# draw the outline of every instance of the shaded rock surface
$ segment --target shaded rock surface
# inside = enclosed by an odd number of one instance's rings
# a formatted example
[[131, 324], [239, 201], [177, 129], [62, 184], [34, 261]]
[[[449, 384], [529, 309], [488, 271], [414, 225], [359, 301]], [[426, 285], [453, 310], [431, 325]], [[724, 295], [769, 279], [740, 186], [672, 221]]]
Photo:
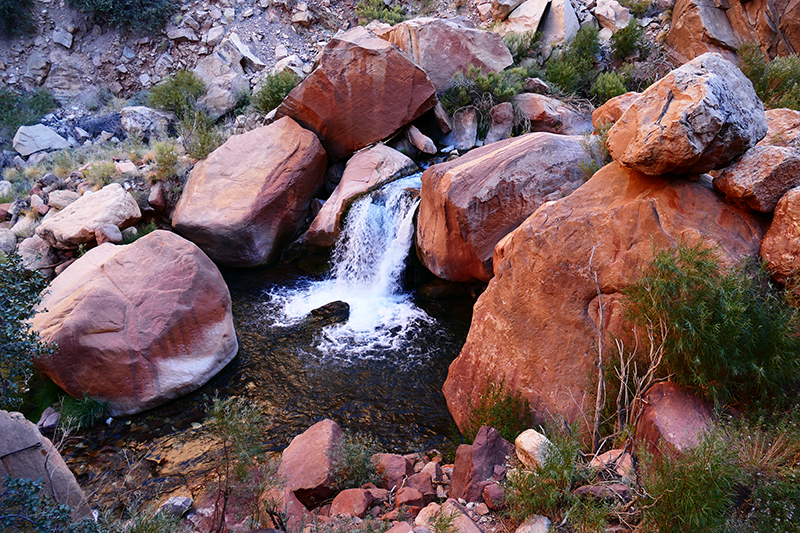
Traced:
[[636, 428], [636, 441], [647, 444], [653, 454], [670, 449], [680, 452], [690, 449], [698, 444], [703, 434], [711, 428], [712, 420], [712, 411], [711, 406], [686, 389], [672, 382], [668, 381], [654, 384], [644, 396], [642, 413]]
[[173, 225], [176, 231], [197, 244], [215, 261], [228, 266], [256, 266], [274, 261], [283, 246], [296, 235], [309, 212], [312, 199], [322, 185], [326, 163], [325, 154], [316, 136], [288, 117], [274, 123], [231, 138], [193, 168], [173, 215]]
[[472, 446], [461, 445], [457, 450], [456, 461], [454, 465], [453, 480], [451, 487], [451, 493], [454, 498], [462, 498], [468, 502], [483, 502], [483, 490], [489, 484], [502, 480], [495, 477], [496, 467], [503, 467], [508, 456], [514, 454], [514, 446], [500, 436], [497, 430], [488, 426], [482, 426], [478, 432]]
[[238, 346], [232, 320], [230, 293], [218, 269], [199, 248], [172, 232], [156, 231], [126, 246], [102, 245], [87, 252], [53, 281], [44, 296], [31, 326], [44, 340], [58, 344], [58, 352], [37, 359], [34, 364], [64, 390], [76, 397], [88, 396], [109, 402], [114, 415], [131, 414], [150, 408], [198, 388], [225, 366], [236, 354]]
[[651, 177], [613, 163], [600, 170], [586, 184], [566, 198], [545, 204], [495, 247], [494, 277], [475, 305], [471, 328], [461, 353], [451, 365], [443, 388], [450, 411], [461, 428], [466, 420], [469, 402], [475, 402], [488, 383], [503, 380], [528, 399], [535, 413], [561, 413], [569, 422], [580, 418], [580, 410], [575, 400], [591, 394], [588, 380], [596, 361], [597, 317], [589, 314], [590, 304], [598, 297], [589, 266], [590, 255], [603, 295], [614, 295], [631, 283], [657, 248], [674, 246], [677, 239], [702, 240], [718, 245], [723, 261], [730, 265], [758, 250], [765, 229], [762, 220], [720, 200], [706, 179], [694, 182], [665, 180]]
[[569, 195], [584, 182], [585, 176], [578, 164], [591, 161], [583, 136], [564, 136], [547, 133], [531, 133], [476, 149], [457, 159], [429, 167], [423, 174], [416, 242], [420, 259], [431, 272], [444, 279], [462, 282], [474, 280], [488, 281], [492, 276], [492, 258], [495, 246], [503, 237], [514, 229], [543, 203]]

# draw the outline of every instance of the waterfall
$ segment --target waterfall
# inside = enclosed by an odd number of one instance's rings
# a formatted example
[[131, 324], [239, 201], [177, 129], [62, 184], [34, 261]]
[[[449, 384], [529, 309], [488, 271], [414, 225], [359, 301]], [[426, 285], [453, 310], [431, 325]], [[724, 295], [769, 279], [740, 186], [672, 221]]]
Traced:
[[415, 192], [421, 187], [420, 174], [389, 183], [374, 193], [364, 196], [352, 204], [331, 257], [331, 274], [324, 280], [307, 280], [293, 287], [273, 289], [270, 293], [269, 311], [275, 318], [277, 325], [289, 325], [305, 317], [310, 311], [333, 301], [341, 300], [350, 304], [350, 317], [347, 323], [325, 328], [316, 346], [322, 355], [335, 357], [339, 359], [394, 357], [393, 351], [403, 349], [408, 339], [416, 334], [421, 324], [432, 325], [433, 319], [411, 301], [411, 296], [402, 292], [400, 281], [414, 234], [413, 217], [420, 200]]

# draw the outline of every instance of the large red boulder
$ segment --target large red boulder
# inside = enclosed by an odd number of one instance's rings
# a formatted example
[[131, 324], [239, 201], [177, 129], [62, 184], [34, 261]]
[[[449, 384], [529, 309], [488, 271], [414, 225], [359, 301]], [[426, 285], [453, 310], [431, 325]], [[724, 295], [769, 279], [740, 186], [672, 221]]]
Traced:
[[215, 261], [226, 266], [255, 266], [275, 261], [282, 246], [295, 237], [309, 213], [312, 200], [322, 185], [326, 166], [326, 155], [317, 137], [288, 117], [274, 123], [231, 138], [194, 167], [174, 212], [172, 222], [176, 231], [198, 245]]
[[475, 28], [465, 19], [445, 19], [429, 17], [421, 17], [396, 24], [386, 31], [380, 33], [380, 37], [395, 44], [426, 72], [437, 91], [444, 89], [455, 75], [472, 67], [481, 68], [483, 73], [500, 71], [513, 64], [513, 59], [500, 34]]
[[688, 390], [672, 382], [668, 381], [655, 384], [645, 393], [642, 404], [642, 412], [636, 427], [636, 441], [647, 445], [651, 452], [656, 453], [669, 450], [683, 452], [697, 445], [704, 433], [710, 429], [712, 424], [712, 409], [710, 405]]
[[79, 398], [85, 395], [108, 402], [114, 415], [131, 414], [153, 407], [196, 389], [208, 381], [236, 355], [238, 347], [232, 319], [230, 293], [217, 267], [197, 246], [173, 233], [158, 230], [128, 245], [118, 246], [107, 243], [93, 249], [78, 259], [54, 280], [46, 291], [31, 325], [44, 341], [58, 345], [55, 353], [34, 359], [35, 366], [71, 395]]
[[607, 145], [615, 161], [649, 175], [700, 173], [724, 167], [757, 143], [767, 134], [767, 127], [763, 107], [750, 82], [738, 68], [718, 54], [705, 54], [674, 70], [652, 85], [635, 100], [609, 131]]
[[414, 64], [400, 49], [364, 28], [359, 26], [333, 38], [323, 50], [316, 69], [291, 91], [277, 110], [276, 117], [289, 116], [318, 135], [331, 161], [345, 159], [361, 148], [386, 138], [436, 105], [435, 88], [422, 68]]
[[492, 259], [495, 245], [545, 202], [569, 195], [585, 181], [585, 174], [579, 166], [592, 161], [592, 156], [587, 150], [585, 137], [560, 135], [539, 132], [505, 140], [473, 150], [454, 160], [429, 167], [422, 175], [421, 200], [416, 238], [418, 254], [423, 264], [436, 275], [447, 280], [462, 282], [476, 280], [487, 281], [492, 277]]
[[768, 129], [767, 135], [757, 145], [763, 145], [782, 146], [800, 148], [800, 111], [789, 109], [781, 108], [779, 109], [771, 109], [765, 111]]
[[787, 192], [779, 201], [775, 209], [772, 222], [763, 240], [761, 248], [761, 257], [771, 274], [779, 281], [784, 282], [800, 270], [800, 188], [794, 188]]
[[735, 265], [741, 257], [757, 253], [765, 228], [761, 219], [723, 201], [712, 189], [707, 178], [694, 181], [656, 179], [613, 163], [606, 166], [570, 196], [543, 205], [495, 247], [494, 277], [475, 305], [471, 327], [464, 348], [451, 365], [444, 388], [448, 406], [460, 428], [467, 419], [470, 403], [476, 404], [488, 384], [503, 381], [512, 390], [520, 391], [537, 414], [560, 413], [569, 421], [580, 420], [581, 403], [592, 396], [591, 377], [596, 371], [598, 326], [597, 305], [598, 293], [591, 273], [596, 272], [605, 304], [633, 281], [652, 256], [654, 249], [673, 246], [680, 238], [694, 241], [701, 239], [717, 245], [723, 261]]

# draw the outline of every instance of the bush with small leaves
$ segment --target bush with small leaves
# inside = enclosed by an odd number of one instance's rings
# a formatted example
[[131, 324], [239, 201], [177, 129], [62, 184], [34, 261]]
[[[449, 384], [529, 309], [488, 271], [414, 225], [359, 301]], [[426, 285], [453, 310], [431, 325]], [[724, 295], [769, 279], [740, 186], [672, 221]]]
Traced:
[[151, 89], [148, 99], [148, 105], [155, 108], [174, 111], [180, 120], [195, 110], [197, 100], [206, 91], [206, 84], [198, 75], [190, 71], [179, 71], [168, 79], [156, 85]]
[[186, 114], [179, 124], [178, 129], [181, 136], [184, 148], [189, 156], [198, 160], [203, 159], [207, 156], [224, 142], [223, 136], [215, 124], [213, 119], [204, 111], [196, 110], [196, 111]]
[[521, 61], [527, 58], [537, 47], [540, 43], [542, 35], [541, 32], [537, 32], [530, 30], [522, 33], [510, 32], [503, 36], [503, 41], [511, 54], [513, 59], [514, 65], [519, 65]]
[[642, 59], [646, 58], [649, 52], [649, 47], [644, 38], [644, 29], [634, 17], [631, 17], [627, 25], [613, 34], [611, 38], [612, 56], [614, 59], [623, 60], [636, 54]]
[[21, 258], [15, 254], [0, 256], [0, 299], [3, 303], [0, 307], [0, 390], [0, 409], [15, 409], [21, 405], [23, 396], [28, 390], [28, 384], [33, 373], [32, 358], [51, 352], [55, 347], [42, 342], [36, 333], [31, 330], [29, 321], [35, 313], [34, 308], [40, 301], [41, 293], [47, 286], [47, 281], [36, 272], [25, 269]]
[[737, 52], [740, 59], [740, 68], [752, 83], [757, 94], [767, 108], [788, 108], [800, 111], [800, 58], [796, 54], [776, 58], [768, 63], [756, 44], [748, 43], [741, 46]]
[[381, 484], [382, 478], [372, 457], [379, 451], [377, 442], [372, 438], [365, 435], [346, 433], [341, 443], [330, 452], [331, 466], [331, 476], [337, 487], [341, 490], [360, 487], [367, 483]]
[[22, 35], [28, 35], [36, 32], [36, 24], [32, 14], [33, 0], [0, 0], [0, 36], [8, 36], [12, 37]]
[[58, 104], [50, 92], [44, 89], [39, 89], [31, 93], [19, 93], [9, 88], [0, 88], [0, 134], [4, 133], [12, 137], [20, 126], [36, 124], [46, 114], [57, 108]]
[[611, 71], [613, 72], [601, 72], [598, 76], [590, 89], [590, 93], [593, 98], [596, 105], [601, 105], [613, 97], [621, 95], [627, 92], [624, 75]]
[[299, 82], [299, 77], [292, 71], [287, 69], [278, 73], [266, 76], [259, 84], [252, 97], [252, 107], [259, 113], [266, 114], [275, 108], [279, 106], [284, 99]]
[[175, 8], [175, 4], [169, 0], [68, 0], [69, 5], [78, 9], [91, 13], [101, 22], [109, 24], [114, 27], [155, 34], [162, 28], [172, 14]]
[[531, 419], [531, 410], [528, 402], [519, 391], [512, 391], [505, 387], [505, 381], [501, 379], [499, 383], [489, 383], [486, 390], [480, 395], [477, 404], [473, 404], [471, 400], [468, 401], [469, 414], [464, 429], [464, 435], [471, 443], [483, 425], [495, 428], [505, 440], [513, 442], [518, 435], [530, 427]]
[[580, 28], [572, 42], [559, 52], [553, 54], [545, 66], [545, 74], [548, 81], [555, 85], [563, 92], [569, 94], [587, 91], [595, 75], [595, 68], [596, 56], [600, 53], [599, 34], [597, 29], [590, 25], [586, 25]]
[[0, 488], [0, 525], [3, 531], [23, 533], [27, 532], [56, 533], [101, 533], [102, 529], [90, 518], [86, 518], [76, 523], [72, 523], [71, 516], [72, 510], [69, 506], [56, 503], [45, 491], [41, 480], [36, 481], [6, 477]]
[[358, 19], [360, 25], [366, 25], [375, 20], [393, 25], [406, 20], [405, 7], [399, 4], [390, 7], [382, 0], [360, 0], [356, 6], [355, 13]]

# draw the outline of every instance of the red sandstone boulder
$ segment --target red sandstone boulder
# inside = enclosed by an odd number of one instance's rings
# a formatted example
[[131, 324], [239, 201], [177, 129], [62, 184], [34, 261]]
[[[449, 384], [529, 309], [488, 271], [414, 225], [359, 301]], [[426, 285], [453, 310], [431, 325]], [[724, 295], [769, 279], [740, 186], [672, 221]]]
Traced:
[[763, 106], [756, 95], [750, 82], [732, 63], [715, 54], [704, 54], [670, 73], [650, 87], [636, 99], [609, 131], [607, 145], [615, 161], [649, 175], [700, 173], [725, 166], [753, 146], [766, 135], [767, 129]]
[[606, 166], [569, 197], [545, 204], [495, 247], [494, 277], [475, 305], [471, 327], [465, 345], [451, 366], [443, 389], [452, 415], [461, 428], [466, 421], [470, 402], [475, 403], [490, 382], [504, 382], [528, 399], [535, 413], [560, 413], [570, 422], [580, 419], [579, 400], [592, 395], [590, 376], [596, 371], [597, 313], [590, 313], [590, 304], [596, 306], [597, 291], [589, 267], [589, 257], [605, 298], [617, 294], [634, 280], [657, 248], [674, 246], [677, 239], [704, 240], [717, 245], [722, 259], [728, 264], [735, 264], [744, 256], [757, 253], [765, 229], [761, 219], [721, 200], [705, 178], [695, 182], [654, 178], [613, 163]]
[[779, 201], [774, 212], [773, 220], [763, 240], [761, 247], [761, 256], [771, 274], [779, 281], [784, 282], [800, 270], [800, 188], [796, 188], [787, 192]]
[[36, 230], [37, 235], [54, 247], [62, 249], [76, 249], [82, 244], [95, 242], [95, 230], [106, 224], [112, 224], [121, 229], [131, 226], [141, 218], [141, 212], [135, 199], [117, 183], [113, 183], [96, 192], [85, 194], [45, 221]]
[[487, 485], [501, 480], [496, 477], [496, 467], [503, 467], [508, 456], [514, 454], [514, 446], [500, 436], [497, 430], [488, 426], [482, 426], [471, 446], [461, 445], [457, 450], [451, 486], [451, 495], [455, 498], [462, 498], [468, 502], [482, 502], [484, 489]]
[[767, 135], [757, 145], [765, 145], [782, 146], [800, 148], [800, 111], [788, 109], [771, 109], [765, 111], [768, 129]]
[[452, 77], [472, 66], [482, 69], [484, 74], [490, 71], [498, 72], [513, 64], [513, 59], [504, 43], [500, 34], [477, 29], [470, 25], [466, 19], [444, 19], [428, 17], [421, 17], [396, 24], [386, 31], [380, 33], [380, 37], [395, 44], [426, 72], [437, 91], [445, 88]]
[[414, 474], [413, 466], [401, 455], [396, 454], [380, 453], [373, 456], [373, 460], [375, 461], [378, 471], [382, 473], [384, 479], [383, 488], [390, 490], [396, 487], [400, 487], [406, 477]]
[[590, 117], [559, 100], [555, 98], [535, 93], [522, 93], [515, 96], [513, 100], [522, 115], [530, 120], [530, 130], [536, 132], [548, 132], [566, 135], [576, 135], [591, 132], [592, 126]]
[[788, 190], [800, 185], [800, 153], [795, 149], [773, 146], [756, 146], [750, 150], [739, 160], [722, 170], [713, 181], [714, 187], [735, 202], [740, 202], [759, 212], [769, 213], [774, 210], [779, 200]]
[[274, 262], [282, 246], [296, 235], [308, 215], [312, 199], [322, 185], [326, 166], [326, 156], [316, 136], [287, 117], [274, 123], [231, 138], [194, 167], [174, 212], [172, 222], [176, 231], [197, 244], [215, 261], [226, 266], [254, 266]]
[[411, 487], [402, 487], [397, 493], [395, 500], [395, 504], [397, 508], [404, 506], [421, 508], [425, 506], [424, 497], [420, 491]]
[[406, 57], [397, 47], [359, 26], [333, 38], [322, 52], [317, 68], [294, 89], [277, 109], [276, 118], [288, 116], [317, 134], [325, 148], [330, 159], [334, 161], [345, 159], [359, 149], [386, 138], [433, 107], [436, 103], [435, 88], [423, 70]]
[[332, 247], [338, 238], [343, 222], [342, 218], [350, 202], [353, 198], [378, 188], [396, 178], [409, 173], [416, 169], [416, 164], [409, 158], [400, 152], [382, 144], [378, 144], [374, 147], [355, 154], [348, 162], [341, 180], [329, 198], [324, 204], [305, 234], [304, 243], [309, 249], [326, 249]]
[[436, 275], [445, 279], [462, 282], [476, 280], [488, 281], [492, 276], [492, 259], [495, 245], [545, 202], [569, 195], [585, 181], [585, 175], [578, 164], [592, 161], [583, 136], [565, 136], [539, 132], [509, 139], [476, 149], [457, 159], [429, 167], [422, 175], [421, 201], [416, 236], [419, 257], [424, 265]]
[[696, 446], [703, 434], [710, 429], [712, 420], [712, 407], [689, 391], [672, 382], [655, 383], [647, 392], [644, 397], [642, 413], [636, 428], [636, 441], [647, 444], [651, 452], [656, 453], [669, 449], [682, 452]]
[[641, 94], [636, 92], [629, 92], [610, 99], [592, 112], [592, 124], [595, 132], [599, 132], [602, 128], [607, 127], [615, 123]]
[[433, 486], [431, 473], [422, 471], [408, 477], [407, 482], [407, 486], [416, 489], [423, 495], [426, 505], [436, 499], [436, 491]]
[[673, 9], [672, 23], [667, 39], [667, 44], [674, 48], [688, 60], [693, 59], [707, 52], [721, 53], [727, 59], [735, 62], [736, 56], [735, 51], [742, 42], [741, 37], [734, 30], [726, 14], [728, 3], [722, 5], [711, 0], [677, 0]]
[[326, 419], [312, 426], [302, 434], [295, 437], [288, 447], [284, 450], [277, 474], [285, 481], [285, 490], [293, 493], [296, 498], [307, 508], [312, 508], [320, 502], [334, 495], [336, 481], [331, 475], [332, 463], [331, 454], [340, 447], [344, 437], [341, 428], [332, 420]]
[[220, 370], [236, 355], [238, 346], [232, 320], [229, 291], [218, 269], [198, 247], [174, 233], [157, 230], [129, 245], [117, 246], [107, 243], [89, 251], [66, 269], [46, 290], [32, 326], [46, 342], [58, 344], [58, 351], [34, 360], [35, 366], [71, 395], [79, 398], [85, 395], [109, 402], [114, 415], [132, 414], [156, 406], [200, 387]]
[[367, 490], [357, 488], [355, 489], [348, 489], [341, 492], [335, 497], [331, 505], [330, 514], [332, 517], [343, 516], [364, 518], [373, 500], [371, 493]]

